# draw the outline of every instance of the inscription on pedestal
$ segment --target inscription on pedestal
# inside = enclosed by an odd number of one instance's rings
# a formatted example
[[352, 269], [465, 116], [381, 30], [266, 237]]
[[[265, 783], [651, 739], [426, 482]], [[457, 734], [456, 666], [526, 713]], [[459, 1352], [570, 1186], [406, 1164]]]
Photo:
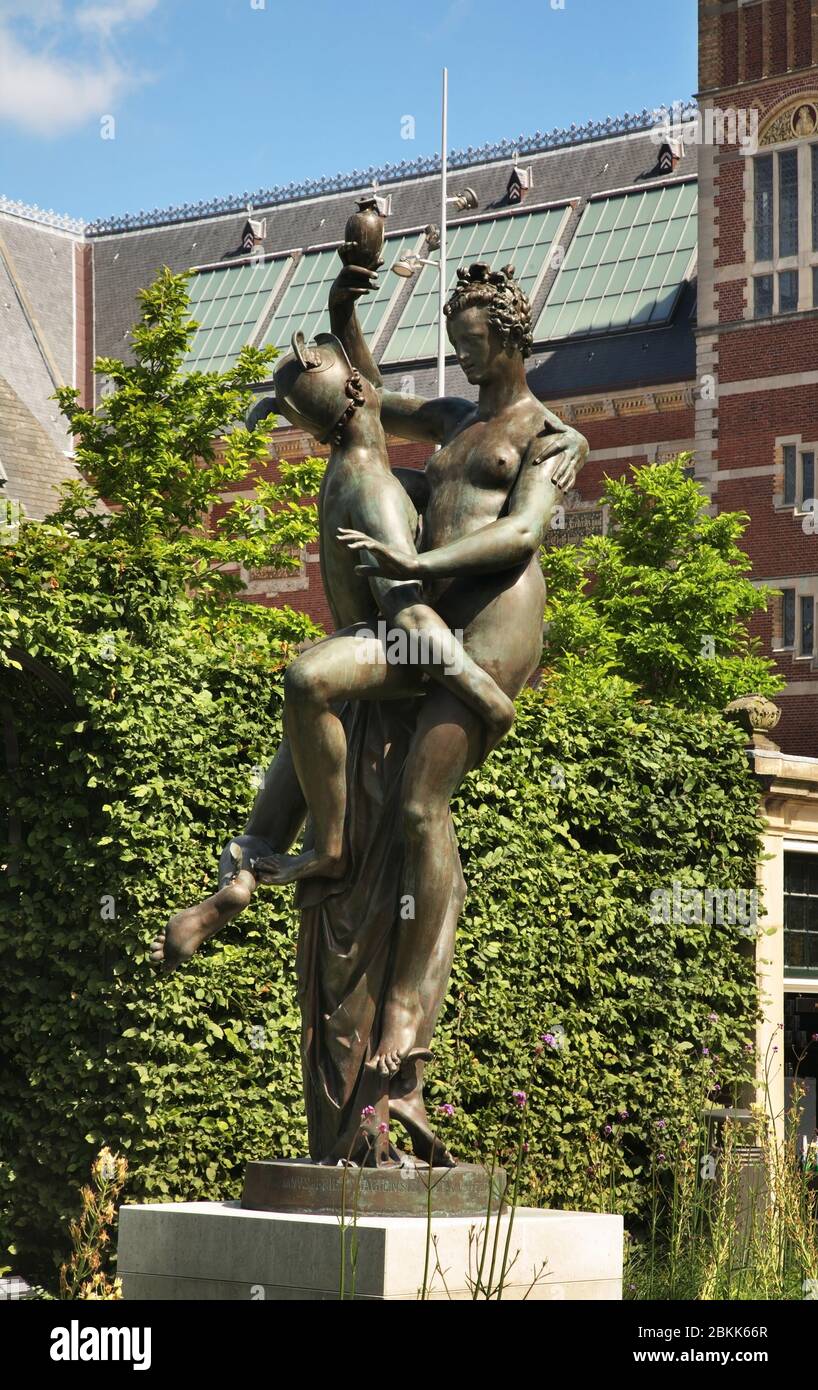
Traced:
[[241, 1203], [244, 1209], [283, 1213], [324, 1214], [426, 1216], [431, 1198], [431, 1211], [438, 1216], [485, 1216], [491, 1194], [491, 1208], [495, 1212], [506, 1185], [506, 1174], [500, 1169], [492, 1177], [483, 1166], [468, 1164], [430, 1169], [422, 1164], [392, 1168], [327, 1167], [307, 1161], [268, 1160], [248, 1163]]

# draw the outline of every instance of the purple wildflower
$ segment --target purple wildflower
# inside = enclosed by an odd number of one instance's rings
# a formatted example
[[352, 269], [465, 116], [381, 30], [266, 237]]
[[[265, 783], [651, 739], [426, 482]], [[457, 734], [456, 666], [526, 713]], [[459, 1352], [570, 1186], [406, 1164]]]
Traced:
[[444, 1103], [438, 1106], [438, 1113], [447, 1117], [450, 1118], [454, 1115], [455, 1111], [454, 1105], [450, 1103]]
[[365, 1121], [371, 1118], [375, 1113], [375, 1107], [371, 1105], [366, 1105], [361, 1112], [361, 1120]]
[[522, 1090], [516, 1090], [512, 1092], [512, 1099], [517, 1106], [521, 1109], [525, 1108], [527, 1101], [527, 1093]]

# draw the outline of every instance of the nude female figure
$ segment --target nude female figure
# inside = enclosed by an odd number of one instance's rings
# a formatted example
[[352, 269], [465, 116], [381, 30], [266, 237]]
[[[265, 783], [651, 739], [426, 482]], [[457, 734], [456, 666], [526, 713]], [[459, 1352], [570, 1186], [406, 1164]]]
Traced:
[[[450, 398], [429, 402], [395, 393], [384, 393], [380, 414], [388, 433], [441, 445], [424, 470], [428, 488], [421, 554], [401, 553], [368, 536], [346, 534], [346, 542], [364, 551], [363, 573], [423, 579], [425, 597], [452, 629], [462, 630], [466, 652], [514, 699], [540, 663], [545, 590], [538, 557], [559, 492], [570, 488], [587, 453], [587, 442], [572, 433], [564, 452], [554, 457], [554, 432], [565, 429], [528, 388], [523, 358], [531, 351], [530, 308], [510, 269], [494, 272], [480, 264], [458, 271], [458, 284], [446, 307], [449, 337], [466, 379], [480, 388], [477, 403]], [[447, 916], [449, 861], [446, 832], [450, 801], [481, 754], [480, 727], [475, 715], [447, 690], [435, 686], [424, 699], [404, 773], [402, 804], [407, 863], [402, 891], [414, 896], [415, 920], [397, 923], [398, 941], [380, 1037], [372, 1062], [384, 1075], [395, 1076], [412, 1049], [429, 1046], [432, 1023], [422, 1001], [431, 974], [447, 981], [454, 947], [454, 922]], [[333, 328], [362, 372], [368, 356], [354, 309], [355, 292], [371, 275], [348, 267], [336, 280]]]

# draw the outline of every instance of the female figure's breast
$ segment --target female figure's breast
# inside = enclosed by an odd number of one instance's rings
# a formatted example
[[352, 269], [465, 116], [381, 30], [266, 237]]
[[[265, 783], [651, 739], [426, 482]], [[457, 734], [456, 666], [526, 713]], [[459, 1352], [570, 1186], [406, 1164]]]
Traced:
[[432, 456], [425, 468], [429, 486], [429, 500], [424, 515], [423, 550], [439, 547], [483, 527], [501, 515], [519, 470], [521, 453], [505, 440], [493, 440], [489, 431], [474, 425]]

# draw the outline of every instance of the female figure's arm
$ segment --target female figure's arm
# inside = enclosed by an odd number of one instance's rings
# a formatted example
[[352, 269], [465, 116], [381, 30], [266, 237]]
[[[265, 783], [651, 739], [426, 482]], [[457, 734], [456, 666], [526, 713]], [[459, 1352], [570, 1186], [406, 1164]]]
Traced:
[[364, 533], [339, 529], [339, 538], [352, 549], [368, 551], [369, 559], [357, 567], [359, 573], [384, 575], [393, 578], [420, 579], [479, 574], [508, 569], [528, 562], [543, 543], [561, 493], [553, 479], [558, 465], [551, 462], [550, 448], [538, 437], [528, 448], [510, 495], [505, 515], [477, 530], [442, 547], [418, 554], [411, 554], [383, 545]]

